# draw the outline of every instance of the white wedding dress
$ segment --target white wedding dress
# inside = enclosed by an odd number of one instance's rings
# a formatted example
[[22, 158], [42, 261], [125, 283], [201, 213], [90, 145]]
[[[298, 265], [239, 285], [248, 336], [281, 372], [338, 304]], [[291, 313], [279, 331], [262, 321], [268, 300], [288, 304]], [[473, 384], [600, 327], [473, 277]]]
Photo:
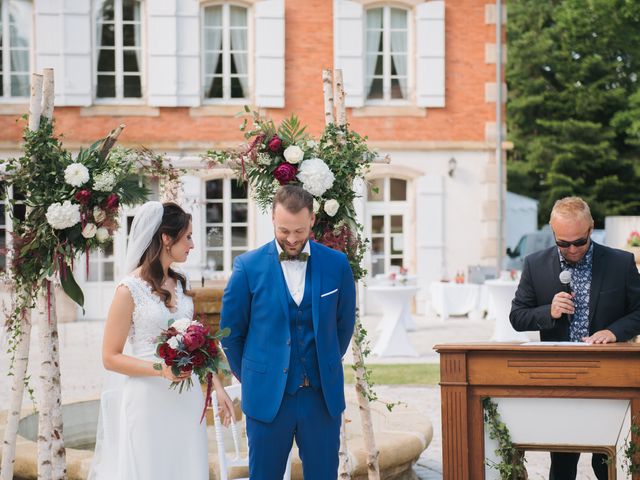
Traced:
[[[94, 480], [165, 480], [181, 478], [193, 480], [205, 480], [209, 478], [206, 422], [199, 423], [204, 404], [204, 397], [195, 376], [193, 388], [180, 394], [175, 390], [169, 389], [170, 382], [162, 377], [130, 377], [112, 373], [121, 380], [107, 381], [102, 393], [95, 453], [89, 479]], [[154, 339], [167, 326], [169, 319], [193, 318], [193, 300], [184, 294], [179, 281], [176, 291], [176, 310], [171, 312], [145, 281], [136, 276], [126, 276], [121, 283], [129, 289], [134, 300], [135, 307], [128, 341], [131, 355], [146, 360], [157, 362]]]

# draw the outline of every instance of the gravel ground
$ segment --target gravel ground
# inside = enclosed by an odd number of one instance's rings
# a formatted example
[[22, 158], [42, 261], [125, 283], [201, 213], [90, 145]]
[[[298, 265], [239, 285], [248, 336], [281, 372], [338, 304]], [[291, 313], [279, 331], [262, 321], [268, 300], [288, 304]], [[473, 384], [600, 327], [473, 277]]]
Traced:
[[[62, 373], [63, 403], [98, 397], [102, 382], [102, 369], [100, 356], [103, 322], [76, 322], [61, 325], [59, 330]], [[438, 343], [488, 340], [493, 330], [493, 323], [485, 320], [451, 319], [444, 323], [434, 317], [415, 317], [417, 329], [409, 334], [410, 341], [420, 354], [418, 358], [370, 358], [368, 363], [438, 363], [438, 357], [432, 347]], [[440, 395], [438, 386], [377, 386], [381, 398], [403, 401], [421, 410], [433, 423], [434, 435], [431, 445], [421, 456], [415, 467], [417, 478], [424, 480], [442, 479], [442, 439], [440, 421]], [[527, 456], [527, 466], [530, 479], [546, 479], [548, 470], [548, 454], [529, 452]], [[3, 374], [0, 378], [0, 410], [8, 409], [10, 381], [11, 377]], [[590, 468], [590, 455], [582, 455], [578, 480], [595, 478]], [[32, 337], [32, 354], [29, 370], [34, 379], [33, 366], [38, 365], [39, 352], [36, 343], [37, 335], [34, 330]], [[370, 333], [371, 341], [375, 343], [378, 317], [366, 317], [362, 320]], [[3, 347], [0, 356], [0, 371], [7, 372], [9, 360], [6, 350], [6, 338], [0, 338]], [[37, 381], [32, 382], [37, 389]], [[29, 405], [26, 397], [24, 405]], [[346, 362], [350, 360], [347, 355]]]

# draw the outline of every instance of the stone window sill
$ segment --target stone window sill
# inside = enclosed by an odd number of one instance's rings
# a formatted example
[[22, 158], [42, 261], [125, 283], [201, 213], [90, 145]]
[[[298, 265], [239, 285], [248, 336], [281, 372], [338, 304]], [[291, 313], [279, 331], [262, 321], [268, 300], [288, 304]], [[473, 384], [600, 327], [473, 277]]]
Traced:
[[427, 117], [427, 109], [420, 107], [405, 105], [407, 106], [390, 106], [377, 105], [373, 106], [366, 106], [352, 109], [352, 113], [353, 117]]
[[160, 109], [156, 107], [152, 107], [144, 105], [95, 105], [88, 107], [82, 107], [80, 110], [80, 117], [107, 116], [114, 117], [121, 116], [125, 116], [152, 117], [156, 117], [160, 115]]
[[25, 102], [25, 103], [18, 104], [0, 103], [0, 115], [19, 115], [28, 114], [29, 108], [29, 104]]
[[206, 117], [210, 116], [227, 117], [235, 117], [239, 113], [244, 113], [244, 104], [232, 104], [230, 105], [207, 105], [189, 108], [189, 113], [191, 117]]

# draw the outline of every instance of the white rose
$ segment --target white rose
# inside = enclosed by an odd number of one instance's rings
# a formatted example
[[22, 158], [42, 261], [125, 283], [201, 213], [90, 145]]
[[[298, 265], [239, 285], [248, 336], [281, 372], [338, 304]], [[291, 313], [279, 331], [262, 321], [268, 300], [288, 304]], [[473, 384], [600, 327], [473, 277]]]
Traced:
[[291, 145], [285, 149], [283, 154], [286, 161], [291, 164], [297, 164], [302, 160], [304, 156], [304, 152], [301, 148], [295, 145]]
[[322, 196], [326, 191], [332, 187], [335, 179], [334, 175], [324, 161], [318, 158], [314, 158], [303, 161], [301, 164], [298, 172], [297, 177], [303, 184], [303, 188], [315, 196]]
[[173, 323], [172, 323], [171, 327], [175, 328], [178, 332], [182, 333], [192, 324], [192, 320], [191, 320], [187, 318], [182, 318], [178, 320], [177, 320]]
[[97, 229], [96, 233], [96, 237], [99, 242], [102, 243], [104, 242], [110, 238], [109, 231], [105, 227], [101, 227]]
[[82, 232], [82, 236], [87, 239], [93, 238], [96, 235], [97, 231], [97, 227], [95, 224], [91, 223], [87, 223], [83, 229]]
[[99, 223], [103, 222], [106, 218], [106, 212], [100, 208], [98, 207], [94, 207], [93, 211], [93, 215], [94, 219], [97, 223]]
[[327, 200], [324, 204], [324, 211], [331, 217], [335, 216], [339, 208], [340, 204], [334, 199], [329, 199], [331, 200]]
[[115, 186], [116, 178], [114, 174], [108, 171], [106, 171], [99, 174], [94, 177], [93, 189], [97, 191], [110, 192], [113, 188]]
[[80, 222], [80, 209], [78, 204], [71, 204], [71, 202], [67, 200], [62, 204], [56, 202], [49, 206], [46, 213], [47, 222], [55, 229], [60, 230], [72, 227], [73, 226]]
[[317, 214], [319, 212], [320, 208], [320, 204], [314, 197], [313, 204], [313, 212]]
[[167, 342], [168, 345], [174, 350], [178, 348], [179, 344], [177, 336], [173, 336], [175, 337], [171, 337]]
[[65, 176], [65, 182], [75, 187], [80, 187], [89, 180], [89, 171], [85, 166], [80, 163], [73, 163], [66, 167], [64, 174]]

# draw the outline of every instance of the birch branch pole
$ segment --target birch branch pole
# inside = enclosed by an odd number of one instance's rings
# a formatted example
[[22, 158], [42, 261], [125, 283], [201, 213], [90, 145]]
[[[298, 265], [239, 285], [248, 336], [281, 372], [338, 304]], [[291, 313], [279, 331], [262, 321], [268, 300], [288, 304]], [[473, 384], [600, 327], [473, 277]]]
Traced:
[[[66, 480], [66, 451], [64, 445], [60, 371], [58, 325], [57, 319], [54, 283], [49, 281], [46, 294], [47, 302], [48, 345], [49, 350], [42, 349], [41, 353], [49, 352], [50, 356], [49, 375], [46, 379], [46, 386], [51, 389], [42, 393], [50, 395], [48, 402], [51, 408], [51, 448], [52, 480]], [[52, 68], [45, 68], [43, 72], [44, 80], [43, 84], [42, 117], [51, 122], [53, 117], [55, 93], [54, 82], [54, 72]], [[41, 316], [42, 323], [45, 324], [45, 316]]]
[[[2, 456], [2, 461], [0, 469], [0, 480], [11, 480], [13, 476], [13, 471], [15, 460], [17, 433], [24, 392], [24, 387], [28, 361], [31, 331], [31, 316], [29, 311], [23, 311], [20, 316], [19, 339], [16, 349], [11, 394], [10, 407], [3, 441]], [[39, 74], [32, 74], [28, 126], [29, 130], [38, 131], [42, 110], [43, 76]]]
[[[364, 444], [367, 455], [367, 472], [369, 480], [379, 480], [380, 476], [378, 459], [379, 455], [375, 440], [370, 404], [365, 393], [368, 391], [365, 378], [364, 361], [360, 345], [357, 341], [352, 340], [352, 352], [354, 364], [356, 368], [355, 374], [356, 380], [356, 393], [361, 421]], [[335, 85], [331, 85], [331, 94], [328, 94], [327, 83], [331, 78], [331, 71], [324, 70], [322, 75], [324, 89], [325, 121], [327, 125], [334, 119], [333, 110], [335, 109], [338, 126], [346, 125], [347, 121], [342, 69], [334, 71]], [[339, 453], [339, 480], [345, 480], [350, 478], [351, 470], [350, 459], [346, 443], [346, 420], [344, 414], [341, 429], [341, 445]], [[359, 317], [357, 318], [356, 333], [361, 330]], [[359, 295], [356, 293], [356, 301], [359, 302]], [[386, 158], [382, 162], [389, 163]], [[359, 311], [358, 303], [355, 308]]]

